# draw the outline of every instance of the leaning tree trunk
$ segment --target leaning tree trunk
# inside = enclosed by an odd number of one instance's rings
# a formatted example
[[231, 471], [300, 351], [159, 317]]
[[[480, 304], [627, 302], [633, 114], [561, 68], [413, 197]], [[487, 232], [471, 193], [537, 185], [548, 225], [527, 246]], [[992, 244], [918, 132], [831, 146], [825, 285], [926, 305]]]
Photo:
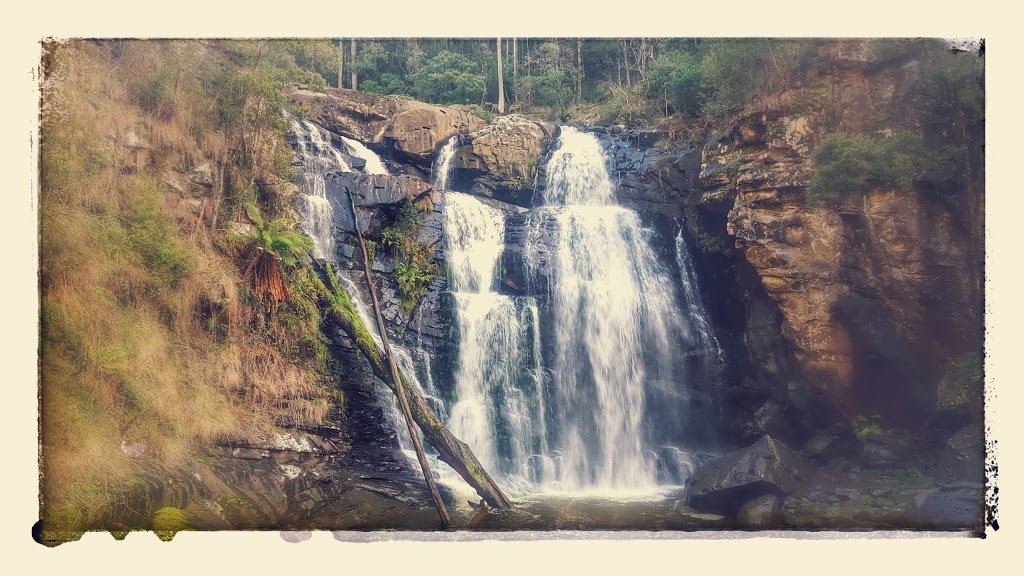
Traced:
[[394, 390], [397, 396], [425, 480], [443, 526], [448, 526], [451, 522], [435, 483], [418, 433], [416, 429], [409, 405], [406, 392], [407, 386], [400, 374], [392, 352], [386, 331], [386, 327], [380, 309], [370, 270], [371, 264], [365, 242], [357, 222], [359, 222], [353, 197], [350, 192], [348, 195], [357, 234], [363, 257], [363, 266], [365, 277], [371, 296], [373, 309], [389, 369], [388, 375], [395, 384]]
[[[454, 470], [491, 506], [503, 509], [513, 508], [511, 503], [475, 456], [469, 446], [453, 435], [430, 407], [418, 390], [408, 384], [399, 370], [398, 377], [407, 395], [411, 415], [427, 441], [438, 451], [440, 460], [446, 463]], [[383, 382], [397, 395], [398, 387], [389, 369], [384, 366], [384, 352], [379, 349], [352, 306], [347, 295], [337, 284], [332, 271], [328, 268], [327, 273], [334, 296], [330, 302], [329, 313], [368, 361], [375, 376]], [[325, 287], [323, 294], [328, 293]]]

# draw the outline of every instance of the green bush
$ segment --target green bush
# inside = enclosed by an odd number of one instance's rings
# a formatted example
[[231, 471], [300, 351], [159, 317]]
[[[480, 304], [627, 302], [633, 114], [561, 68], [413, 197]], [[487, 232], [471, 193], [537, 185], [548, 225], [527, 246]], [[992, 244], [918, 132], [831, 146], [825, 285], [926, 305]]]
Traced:
[[404, 230], [418, 225], [422, 222], [423, 212], [416, 204], [407, 198], [400, 205], [397, 218], [397, 224], [400, 229]]
[[653, 96], [659, 96], [665, 98], [676, 111], [693, 116], [697, 115], [703, 108], [707, 100], [706, 88], [703, 82], [703, 70], [699, 62], [691, 55], [684, 53], [667, 53], [661, 55], [652, 62], [650, 70], [651, 92]]
[[853, 423], [856, 435], [859, 439], [863, 440], [870, 437], [879, 436], [884, 435], [878, 422], [880, 415], [875, 415], [870, 419], [863, 416], [857, 416], [853, 419]]
[[904, 133], [888, 139], [876, 139], [866, 136], [835, 134], [828, 136], [819, 144], [812, 157], [817, 170], [807, 190], [808, 200], [821, 201], [837, 200], [868, 189], [873, 185], [885, 185], [910, 189], [915, 178], [925, 171], [953, 161], [954, 149], [935, 150], [927, 148], [919, 136]]
[[156, 535], [163, 541], [171, 541], [178, 531], [194, 529], [180, 509], [172, 507], [166, 507], [157, 510], [154, 515], [153, 522], [153, 529]]
[[465, 107], [465, 110], [469, 113], [480, 118], [489, 124], [493, 121], [495, 114], [485, 109], [479, 105], [473, 104]]
[[383, 95], [402, 94], [406, 94], [409, 90], [409, 88], [399, 75], [391, 72], [385, 72], [380, 74], [379, 80], [370, 79], [364, 80], [359, 83], [359, 88], [364, 91], [371, 92]]

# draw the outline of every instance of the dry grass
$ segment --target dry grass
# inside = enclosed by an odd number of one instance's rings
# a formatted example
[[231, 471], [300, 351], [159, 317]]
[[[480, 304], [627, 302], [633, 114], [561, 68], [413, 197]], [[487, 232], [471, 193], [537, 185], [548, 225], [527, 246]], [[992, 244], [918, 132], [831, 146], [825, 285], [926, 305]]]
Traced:
[[[174, 466], [188, 461], [196, 449], [226, 436], [236, 437], [265, 432], [280, 424], [317, 424], [327, 412], [322, 372], [288, 357], [288, 339], [249, 332], [254, 317], [263, 313], [239, 296], [239, 265], [217, 250], [203, 219], [182, 206], [180, 195], [161, 180], [165, 172], [183, 173], [201, 162], [224, 158], [229, 150], [224, 136], [213, 129], [201, 95], [182, 89], [174, 99], [149, 110], [138, 101], [146, 77], [172, 65], [186, 73], [195, 73], [173, 58], [183, 57], [179, 46], [168, 49], [146, 42], [124, 42], [118, 64], [108, 54], [109, 47], [80, 43], [61, 46], [52, 55], [45, 97], [41, 167], [41, 241], [42, 339], [41, 382], [43, 489], [49, 520], [82, 526], [94, 521], [132, 479], [139, 466]], [[146, 143], [146, 162], [139, 168], [135, 140]]]

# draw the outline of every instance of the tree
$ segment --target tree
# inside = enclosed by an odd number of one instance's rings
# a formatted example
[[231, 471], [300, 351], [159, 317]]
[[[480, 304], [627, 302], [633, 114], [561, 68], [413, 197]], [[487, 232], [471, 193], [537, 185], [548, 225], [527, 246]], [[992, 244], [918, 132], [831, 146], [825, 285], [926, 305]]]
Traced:
[[290, 229], [286, 220], [280, 219], [265, 223], [256, 205], [248, 204], [245, 212], [255, 224], [254, 229], [247, 235], [232, 237], [232, 239], [245, 244], [256, 253], [243, 275], [243, 279], [251, 281], [255, 292], [260, 298], [267, 298], [273, 302], [289, 301], [291, 297], [280, 265], [295, 266], [306, 252], [313, 249], [314, 244], [311, 239]]
[[343, 88], [341, 79], [345, 77], [341, 75], [345, 69], [345, 41], [340, 38], [338, 40], [338, 88]]
[[352, 37], [351, 42], [351, 61], [353, 65], [352, 67], [351, 80], [351, 90], [357, 90], [357, 73], [354, 64], [357, 58], [357, 46], [356, 39]]
[[701, 111], [706, 101], [706, 90], [702, 84], [703, 74], [701, 66], [693, 56], [680, 52], [660, 54], [650, 65], [650, 94], [655, 97], [662, 98], [677, 111], [694, 117]]
[[420, 71], [413, 75], [413, 88], [416, 96], [424, 100], [437, 103], [452, 103], [467, 104], [479, 101], [479, 96], [485, 89], [485, 77], [477, 72], [474, 63], [463, 55], [444, 50], [428, 61]]
[[497, 75], [498, 91], [497, 112], [500, 114], [504, 114], [505, 110], [505, 104], [503, 78], [503, 73], [501, 47], [501, 39], [499, 36], [496, 42], [497, 64]]

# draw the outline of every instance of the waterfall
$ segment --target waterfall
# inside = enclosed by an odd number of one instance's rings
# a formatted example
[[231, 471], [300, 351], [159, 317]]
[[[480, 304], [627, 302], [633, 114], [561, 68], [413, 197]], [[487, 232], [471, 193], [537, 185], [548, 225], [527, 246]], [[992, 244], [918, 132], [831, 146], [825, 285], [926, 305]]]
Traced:
[[314, 255], [319, 258], [333, 260], [335, 245], [333, 230], [333, 211], [326, 195], [326, 187], [323, 174], [333, 171], [351, 171], [351, 167], [339, 151], [328, 141], [324, 139], [319, 127], [308, 121], [301, 121], [291, 116], [286, 111], [285, 115], [296, 138], [296, 143], [303, 168], [300, 184], [300, 195], [303, 232], [314, 240]]
[[471, 446], [484, 465], [503, 476], [505, 486], [514, 492], [526, 484], [528, 459], [537, 452], [534, 424], [544, 418], [537, 409], [534, 373], [539, 368], [532, 335], [535, 317], [529, 310], [534, 299], [498, 294], [494, 287], [499, 259], [504, 248], [504, 214], [469, 195], [448, 190], [446, 197], [444, 225], [452, 292], [456, 306], [459, 339], [457, 368], [454, 375], [457, 400], [451, 409], [448, 423], [453, 433]]
[[[723, 357], [701, 299], [692, 261], [680, 231], [674, 242], [678, 278], [660, 263], [653, 247], [654, 231], [642, 225], [638, 213], [618, 205], [605, 154], [594, 136], [565, 126], [547, 164], [547, 185], [539, 192], [539, 204], [528, 212], [523, 259], [527, 283], [545, 290], [544, 296], [507, 295], [499, 287], [507, 214], [488, 201], [451, 189], [450, 172], [458, 141], [454, 137], [442, 147], [434, 164], [433, 187], [443, 193], [443, 237], [455, 322], [453, 390], [437, 390], [430, 373], [430, 356], [414, 343], [391, 342], [395, 357], [409, 384], [420, 391], [456, 436], [465, 441], [506, 491], [516, 496], [535, 491], [648, 490], [662, 484], [680, 484], [692, 468], [687, 431], [694, 392], [709, 395]], [[314, 124], [289, 118], [304, 167], [303, 188], [304, 229], [316, 239], [318, 255], [334, 260], [331, 215], [324, 191], [323, 172], [351, 169], [351, 164]], [[380, 337], [364, 298], [364, 282], [356, 271], [337, 272], [359, 316], [378, 343]], [[399, 444], [413, 465], [414, 456], [404, 421], [391, 392], [379, 384], [378, 397]], [[347, 152], [364, 160], [366, 173], [387, 174], [383, 161], [362, 144], [342, 137]], [[432, 469], [440, 482], [459, 494], [472, 497], [467, 485], [432, 454]]]
[[680, 285], [687, 314], [691, 322], [690, 326], [692, 329], [688, 335], [697, 353], [706, 355], [712, 358], [716, 365], [720, 365], [724, 363], [723, 353], [711, 326], [711, 322], [701, 296], [698, 290], [699, 285], [692, 259], [683, 237], [683, 231], [681, 226], [675, 240], [676, 261], [680, 272]]
[[686, 327], [685, 337], [688, 351], [684, 354], [690, 365], [689, 373], [700, 378], [690, 385], [699, 392], [705, 405], [698, 412], [700, 416], [700, 426], [695, 428], [698, 437], [693, 439], [707, 448], [715, 448], [718, 440], [715, 429], [721, 404], [719, 389], [725, 362], [725, 355], [713, 330], [706, 306], [698, 289], [699, 284], [692, 258], [683, 236], [682, 225], [675, 239], [676, 264], [679, 270], [681, 294], [689, 322]]
[[339, 136], [347, 148], [351, 151], [351, 155], [359, 158], [365, 161], [365, 165], [363, 171], [368, 174], [386, 175], [390, 173], [381, 161], [380, 157], [360, 142], [343, 136]]
[[549, 324], [544, 332], [553, 342], [547, 438], [557, 462], [557, 477], [544, 479], [547, 484], [562, 490], [648, 488], [657, 484], [654, 450], [665, 435], [663, 418], [650, 418], [653, 412], [684, 419], [688, 401], [671, 358], [678, 353], [678, 338], [684, 328], [671, 280], [651, 249], [651, 232], [642, 227], [637, 213], [617, 205], [604, 153], [595, 137], [565, 126], [548, 163], [546, 187], [534, 223], [553, 222], [554, 234], [546, 243], [535, 230], [528, 264], [547, 259], [550, 263], [548, 314], [541, 321]]
[[435, 165], [433, 188], [445, 191], [444, 233], [451, 291], [454, 300], [458, 333], [457, 367], [454, 375], [456, 400], [450, 409], [448, 424], [453, 433], [471, 446], [485, 467], [502, 478], [504, 488], [516, 494], [529, 484], [526, 479], [529, 459], [536, 451], [534, 424], [544, 418], [537, 410], [535, 376], [540, 368], [531, 333], [535, 332], [534, 299], [499, 294], [494, 288], [505, 239], [505, 214], [469, 195], [449, 190], [449, 172], [458, 138], [452, 138], [441, 150]]
[[432, 176], [434, 189], [441, 191], [448, 190], [448, 186], [451, 169], [451, 165], [458, 143], [458, 137], [456, 136], [449, 139], [439, 152], [438, 157], [435, 162]]

